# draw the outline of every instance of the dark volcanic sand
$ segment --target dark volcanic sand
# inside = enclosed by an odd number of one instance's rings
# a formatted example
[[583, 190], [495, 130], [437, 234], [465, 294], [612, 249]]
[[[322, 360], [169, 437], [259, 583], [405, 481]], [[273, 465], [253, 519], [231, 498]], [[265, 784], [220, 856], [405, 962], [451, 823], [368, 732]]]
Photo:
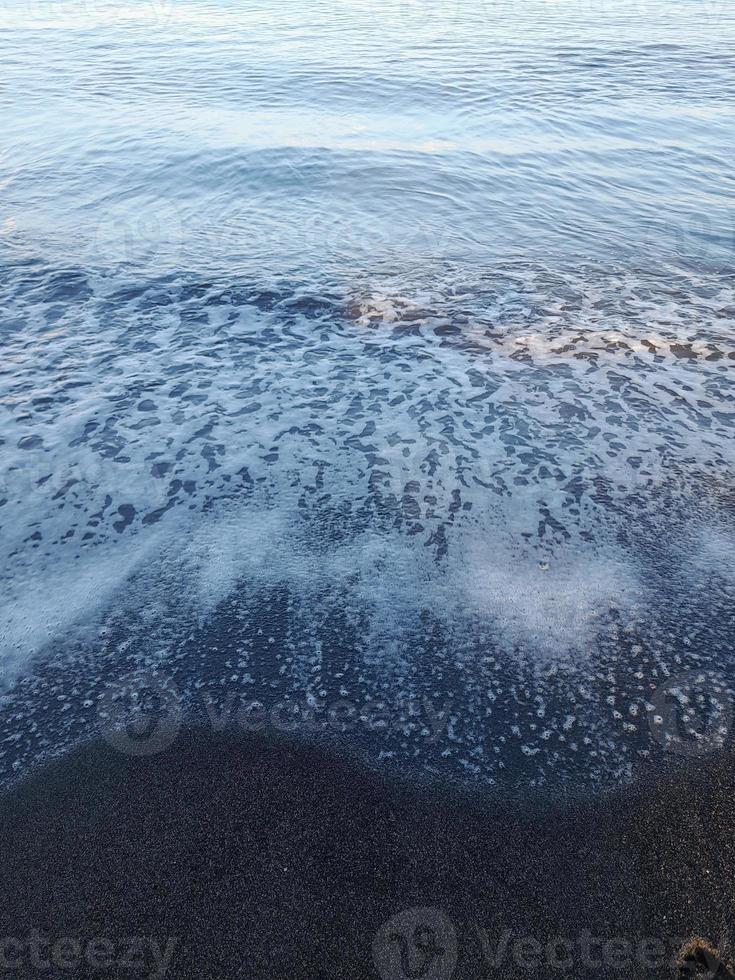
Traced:
[[[164, 947], [169, 936], [178, 938], [166, 976], [207, 978], [430, 977], [665, 977], [677, 976], [670, 957], [679, 940], [695, 932], [719, 945], [729, 933], [734, 911], [734, 771], [726, 759], [697, 764], [696, 771], [582, 803], [551, 806], [515, 804], [393, 784], [353, 762], [312, 749], [250, 737], [189, 732], [164, 753], [146, 759], [124, 757], [105, 744], [90, 746], [56, 762], [14, 790], [3, 802], [0, 894], [1, 934], [20, 943], [3, 949], [22, 965], [13, 976], [151, 976], [156, 968], [147, 945], [135, 971], [125, 965], [130, 937], [151, 937]], [[60, 949], [75, 965], [60, 968], [58, 948], [40, 947], [38, 963], [57, 962], [40, 970], [30, 964], [33, 929], [52, 943], [63, 937], [79, 940]], [[116, 961], [111, 966], [88, 966], [91, 939], [110, 940], [102, 952]], [[421, 912], [398, 920], [379, 934], [382, 924], [397, 912], [418, 907], [440, 909], [451, 922]], [[507, 929], [513, 934], [499, 965], [490, 963]], [[543, 947], [556, 936], [568, 941], [555, 950]]]

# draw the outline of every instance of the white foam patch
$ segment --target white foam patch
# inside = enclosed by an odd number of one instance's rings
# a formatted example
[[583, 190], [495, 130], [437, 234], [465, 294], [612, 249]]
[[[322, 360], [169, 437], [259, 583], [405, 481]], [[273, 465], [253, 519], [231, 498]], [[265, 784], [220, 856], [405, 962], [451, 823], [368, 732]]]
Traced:
[[601, 617], [612, 609], [621, 611], [629, 623], [633, 606], [645, 596], [630, 559], [619, 553], [616, 559], [612, 553], [563, 553], [549, 561], [491, 549], [489, 555], [483, 548], [481, 553], [470, 559], [465, 593], [468, 603], [478, 616], [490, 616], [506, 648], [525, 653], [543, 666], [554, 657], [587, 659], [595, 652]]
[[[433, 327], [448, 320], [447, 301], [434, 289], [413, 298], [372, 297], [349, 329], [322, 340], [315, 322], [290, 313], [289, 297], [277, 314], [261, 313], [254, 305], [201, 300], [148, 313], [134, 302], [118, 311], [119, 326], [99, 332], [105, 293], [75, 310], [73, 324], [49, 330], [35, 308], [37, 327], [10, 344], [2, 401], [10, 418], [21, 416], [4, 448], [6, 481], [13, 519], [5, 524], [11, 564], [34, 563], [31, 547], [46, 555], [78, 552], [85, 527], [79, 517], [92, 518], [86, 554], [110, 539], [110, 524], [129, 526], [119, 507], [130, 509], [130, 532], [149, 534], [145, 522], [163, 520], [171, 535], [179, 519], [238, 486], [233, 527], [204, 524], [191, 566], [211, 569], [187, 578], [210, 603], [223, 596], [237, 576], [272, 579], [288, 554], [289, 577], [317, 575], [309, 559], [289, 554], [296, 535], [293, 517], [324, 497], [343, 514], [345, 532], [360, 542], [344, 557], [330, 544], [331, 568], [361, 568], [375, 589], [393, 567], [392, 594], [408, 590], [419, 606], [434, 576], [432, 561], [442, 551], [436, 534], [452, 539], [440, 576], [504, 622], [503, 633], [537, 635], [544, 620], [555, 645], [583, 646], [578, 634], [591, 615], [631, 591], [636, 572], [617, 550], [603, 551], [617, 532], [616, 508], [628, 497], [727, 465], [733, 450], [722, 437], [732, 409], [719, 362], [706, 360], [714, 345], [703, 336], [691, 337], [688, 358], [659, 360], [658, 350], [670, 351], [675, 338], [651, 334], [652, 350], [616, 328], [621, 317], [608, 310], [606, 331], [584, 325], [588, 297], [570, 314], [576, 330], [558, 324], [558, 303], [533, 335], [508, 326], [483, 331], [493, 358], [478, 358], [472, 350], [478, 324], [465, 323], [455, 344], [436, 341]], [[539, 319], [530, 300], [522, 300], [514, 314]], [[601, 353], [616, 366], [612, 373], [587, 359]], [[192, 327], [180, 321], [182, 307], [196, 312]], [[74, 387], [57, 372], [75, 369]], [[509, 294], [494, 298], [499, 318]], [[253, 486], [259, 510], [244, 500]], [[263, 330], [272, 336], [263, 347], [256, 341]], [[356, 519], [356, 504], [373, 510]], [[378, 316], [379, 336], [366, 326]], [[29, 545], [35, 528], [44, 544]], [[653, 304], [647, 299], [640, 313], [648, 317]], [[605, 503], [593, 481], [604, 482]], [[403, 325], [427, 331], [405, 335]], [[674, 332], [682, 343], [683, 316]], [[375, 526], [376, 507], [386, 523]], [[463, 587], [465, 567], [473, 584]], [[26, 404], [42, 405], [22, 415]]]
[[93, 630], [99, 616], [121, 594], [125, 594], [125, 584], [136, 568], [147, 561], [155, 550], [154, 541], [147, 541], [143, 549], [138, 542], [129, 542], [82, 560], [65, 561], [63, 553], [57, 556], [59, 560], [48, 566], [36, 568], [6, 584], [0, 608], [3, 641], [2, 684], [7, 685], [28, 668], [33, 659], [44, 650], [51, 654], [66, 642], [70, 636], [83, 637]]
[[692, 573], [701, 572], [715, 572], [731, 582], [735, 582], [735, 520], [731, 519], [729, 523], [718, 522], [713, 519], [705, 525], [694, 528], [692, 536], [687, 542], [688, 546], [682, 555], [682, 561], [685, 567], [689, 567]]
[[[499, 752], [517, 752], [548, 768], [577, 750], [562, 721], [574, 713], [599, 759], [618, 756], [621, 773], [630, 767], [620, 740], [639, 728], [659, 672], [676, 670], [687, 656], [698, 665], [733, 645], [723, 606], [734, 581], [729, 517], [735, 402], [731, 390], [730, 291], [692, 283], [676, 312], [656, 299], [656, 284], [570, 274], [561, 281], [523, 267], [465, 286], [370, 290], [362, 308], [353, 288], [329, 292], [166, 281], [144, 287], [50, 273], [45, 288], [20, 276], [3, 287], [23, 326], [7, 336], [0, 388], [3, 470], [0, 513], [6, 582], [3, 662], [7, 679], [33, 673], [34, 663], [61, 662], [108, 618], [140, 663], [183, 657], [191, 630], [220, 629], [221, 607], [232, 600], [247, 620], [260, 598], [284, 586], [295, 599], [284, 647], [272, 669], [302, 691], [317, 683], [328, 615], [339, 612], [352, 637], [340, 656], [367, 691], [392, 691], [404, 698], [461, 677], [463, 703], [442, 744], [451, 752], [475, 752], [501, 703], [528, 705], [528, 717], [516, 718], [506, 705]], [[690, 648], [676, 647], [705, 583], [714, 614], [699, 610]], [[538, 714], [560, 691], [556, 670], [565, 675], [565, 710]], [[592, 690], [607, 690], [610, 703], [585, 712]], [[257, 682], [246, 638], [237, 655]], [[206, 668], [207, 650], [199, 648], [190, 678]], [[116, 651], [104, 648], [109, 670]]]
[[[627, 611], [644, 593], [629, 560], [622, 553], [566, 550], [550, 561], [512, 546], [507, 537], [494, 536], [480, 541], [478, 534], [458, 535], [451, 552], [439, 563], [423, 543], [400, 535], [359, 532], [326, 548], [316, 533], [303, 525], [298, 513], [252, 506], [244, 517], [226, 506], [223, 513], [195, 519], [185, 518], [150, 544], [144, 557], [137, 552], [126, 565], [116, 549], [95, 569], [86, 569], [73, 585], [81, 600], [64, 610], [69, 623], [77, 612], [89, 616], [116, 587], [131, 607], [159, 599], [184, 584], [186, 598], [203, 620], [238, 587], [251, 592], [284, 586], [315, 603], [337, 596], [357, 615], [369, 613], [367, 646], [389, 644], [419, 624], [421, 615], [428, 611], [453, 634], [485, 624], [507, 655], [530, 654], [541, 662], [588, 656], [601, 618], [613, 608]], [[52, 606], [64, 606], [63, 593], [53, 589], [42, 609], [42, 620], [55, 621], [48, 613]], [[17, 616], [22, 622], [43, 585], [38, 583], [29, 607], [19, 606]], [[137, 580], [122, 587], [135, 569]]]

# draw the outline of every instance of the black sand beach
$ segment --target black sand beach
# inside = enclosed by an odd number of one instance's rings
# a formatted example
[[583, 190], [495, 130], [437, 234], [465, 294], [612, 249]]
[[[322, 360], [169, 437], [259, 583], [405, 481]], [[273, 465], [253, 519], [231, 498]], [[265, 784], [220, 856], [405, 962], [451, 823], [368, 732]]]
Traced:
[[125, 976], [309, 978], [500, 977], [676, 977], [675, 953], [685, 938], [697, 933], [726, 952], [735, 899], [732, 865], [735, 854], [734, 770], [729, 759], [720, 759], [607, 796], [564, 805], [520, 804], [392, 783], [350, 761], [314, 749], [260, 738], [190, 731], [165, 752], [145, 759], [124, 757], [105, 744], [91, 745], [54, 763], [15, 789], [4, 801], [0, 842], [3, 962], [9, 976]]

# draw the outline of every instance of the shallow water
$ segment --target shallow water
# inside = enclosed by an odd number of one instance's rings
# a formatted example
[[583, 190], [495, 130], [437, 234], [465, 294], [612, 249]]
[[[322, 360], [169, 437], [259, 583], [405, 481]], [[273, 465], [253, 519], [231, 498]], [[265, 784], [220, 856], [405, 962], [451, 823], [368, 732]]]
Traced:
[[351, 3], [29, 2], [0, 6], [3, 132], [0, 211], [0, 428], [5, 690], [0, 761], [7, 776], [25, 773], [37, 759], [110, 726], [115, 705], [161, 700], [216, 724], [255, 724], [249, 703], [263, 702], [266, 726], [326, 734], [382, 765], [499, 785], [587, 786], [625, 780], [665, 751], [686, 758], [717, 748], [729, 736], [735, 668], [734, 234], [732, 159], [735, 16], [728, 3], [688, 0], [657, 2]]

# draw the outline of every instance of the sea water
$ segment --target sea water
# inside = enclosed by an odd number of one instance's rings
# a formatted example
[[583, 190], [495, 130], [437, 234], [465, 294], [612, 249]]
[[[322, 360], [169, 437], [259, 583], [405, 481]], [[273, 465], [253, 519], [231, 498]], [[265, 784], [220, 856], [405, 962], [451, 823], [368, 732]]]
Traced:
[[0, 7], [0, 505], [2, 572], [0, 763], [5, 780], [26, 772], [41, 758], [101, 732], [113, 740], [119, 705], [156, 705], [215, 725], [323, 736], [393, 770], [466, 778], [491, 786], [590, 785], [627, 780], [657, 754], [697, 755], [721, 747], [730, 733], [735, 662], [735, 178], [735, 10], [729, 0], [320, 0], [6, 0]]

